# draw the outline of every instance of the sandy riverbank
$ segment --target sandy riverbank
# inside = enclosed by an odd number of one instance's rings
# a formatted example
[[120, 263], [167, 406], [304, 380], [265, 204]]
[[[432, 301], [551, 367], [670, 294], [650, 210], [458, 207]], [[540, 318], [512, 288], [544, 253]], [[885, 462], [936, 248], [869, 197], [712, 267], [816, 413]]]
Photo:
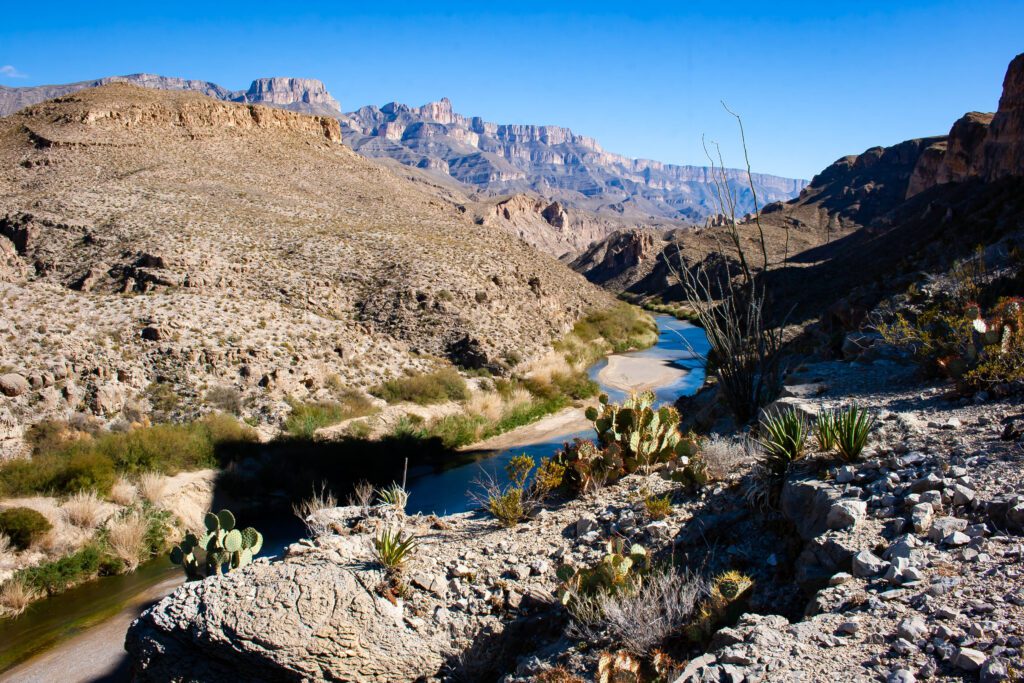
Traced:
[[686, 370], [676, 366], [666, 359], [623, 355], [613, 355], [608, 357], [607, 364], [598, 374], [599, 381], [607, 386], [624, 391], [643, 391], [671, 384], [688, 374]]
[[[672, 384], [686, 375], [687, 371], [673, 365], [666, 359], [623, 355], [613, 355], [608, 357], [607, 365], [597, 375], [602, 384], [624, 391], [642, 391]], [[505, 450], [511, 448], [555, 441], [569, 434], [589, 429], [592, 423], [584, 416], [585, 406], [567, 408], [535, 422], [467, 447], [463, 450]]]

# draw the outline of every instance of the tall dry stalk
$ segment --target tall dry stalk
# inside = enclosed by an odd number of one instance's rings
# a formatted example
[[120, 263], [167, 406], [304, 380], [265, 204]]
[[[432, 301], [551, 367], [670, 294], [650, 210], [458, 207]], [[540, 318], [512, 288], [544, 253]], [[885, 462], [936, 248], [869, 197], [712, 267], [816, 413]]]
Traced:
[[[717, 250], [724, 266], [713, 276], [707, 261], [690, 266], [677, 246], [678, 269], [664, 256], [665, 262], [682, 287], [685, 298], [706, 333], [714, 363], [710, 370], [717, 378], [726, 403], [738, 422], [746, 423], [755, 417], [759, 409], [775, 392], [780, 381], [779, 358], [783, 330], [765, 321], [767, 293], [764, 284], [752, 273], [739, 230], [739, 221], [736, 214], [738, 200], [729, 184], [719, 145], [712, 143], [717, 153], [717, 162], [708, 149], [707, 141], [702, 139], [705, 151], [712, 165], [712, 175], [719, 212], [724, 217], [728, 238], [736, 252], [742, 281], [738, 283], [722, 247]], [[761, 275], [769, 270], [769, 263], [764, 232], [761, 224], [742, 118], [723, 103], [725, 110], [737, 119], [746, 165], [747, 180], [754, 200], [754, 220], [757, 228], [762, 261]]]

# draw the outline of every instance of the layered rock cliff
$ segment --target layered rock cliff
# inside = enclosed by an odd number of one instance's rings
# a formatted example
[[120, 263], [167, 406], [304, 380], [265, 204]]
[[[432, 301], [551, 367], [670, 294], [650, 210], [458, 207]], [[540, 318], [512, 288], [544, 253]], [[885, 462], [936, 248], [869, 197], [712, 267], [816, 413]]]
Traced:
[[[393, 158], [402, 163], [447, 174], [464, 183], [496, 192], [534, 192], [569, 206], [617, 216], [645, 216], [698, 221], [716, 211], [710, 168], [667, 164], [645, 159], [634, 159], [605, 151], [595, 139], [577, 134], [566, 127], [498, 124], [454, 113], [451, 102], [446, 98], [417, 108], [393, 102], [382, 107], [368, 106], [348, 114], [343, 122], [352, 130], [346, 137], [356, 150], [368, 156]], [[792, 198], [806, 185], [804, 181], [754, 173], [753, 182], [762, 203]], [[730, 182], [736, 182], [742, 212], [754, 208], [744, 171], [727, 171]]]
[[[0, 117], [51, 98], [114, 82], [126, 82], [150, 88], [197, 92], [226, 101], [266, 105], [314, 115], [335, 117], [342, 123], [345, 141], [366, 157], [389, 159], [465, 185], [465, 192], [481, 191], [500, 197], [521, 193], [536, 194], [567, 207], [601, 214], [613, 220], [624, 219], [624, 227], [635, 227], [638, 221], [659, 220], [699, 222], [717, 210], [710, 168], [674, 165], [646, 159], [634, 159], [605, 151], [594, 139], [560, 126], [497, 124], [455, 113], [448, 98], [417, 107], [392, 102], [382, 107], [368, 106], [346, 114], [320, 81], [306, 78], [263, 78], [254, 80], [247, 91], [233, 91], [212, 83], [144, 74], [134, 74], [61, 85], [14, 88], [0, 87]], [[760, 203], [791, 199], [807, 182], [756, 173], [752, 178]], [[580, 234], [565, 240], [553, 235], [540, 243], [552, 253], [577, 252], [608, 232], [583, 226]], [[745, 173], [729, 169], [728, 176], [738, 197], [740, 213], [754, 209]]]
[[342, 113], [338, 102], [332, 98], [321, 81], [307, 78], [262, 78], [254, 80], [247, 91], [232, 91], [212, 82], [185, 79], [141, 73], [122, 76], [115, 76], [67, 84], [12, 88], [0, 86], [0, 116], [7, 116], [25, 107], [85, 89], [115, 83], [129, 83], [138, 86], [162, 90], [195, 92], [225, 101], [262, 104], [310, 114], [337, 117]]

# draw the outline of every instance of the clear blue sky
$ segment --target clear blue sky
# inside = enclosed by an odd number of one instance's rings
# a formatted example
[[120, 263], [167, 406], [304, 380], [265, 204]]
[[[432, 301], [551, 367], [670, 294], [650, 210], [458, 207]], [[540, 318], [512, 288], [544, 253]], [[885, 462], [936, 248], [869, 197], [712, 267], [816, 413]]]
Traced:
[[218, 3], [215, 9], [182, 1], [159, 9], [144, 3], [6, 3], [0, 14], [0, 84], [12, 86], [65, 82], [142, 71], [208, 80], [239, 90], [255, 77], [285, 75], [321, 78], [346, 110], [395, 100], [416, 105], [448, 95], [459, 112], [502, 123], [559, 124], [597, 138], [608, 151], [678, 163], [704, 164], [701, 133], [722, 142], [729, 165], [740, 165], [734, 122], [720, 109], [721, 98], [744, 116], [754, 170], [807, 178], [842, 155], [916, 136], [945, 133], [954, 119], [969, 110], [995, 110], [1006, 65], [1024, 46], [1024, 2], [993, 0], [982, 2], [820, 2], [530, 3], [333, 3], [288, 2], [271, 8], [257, 3]]

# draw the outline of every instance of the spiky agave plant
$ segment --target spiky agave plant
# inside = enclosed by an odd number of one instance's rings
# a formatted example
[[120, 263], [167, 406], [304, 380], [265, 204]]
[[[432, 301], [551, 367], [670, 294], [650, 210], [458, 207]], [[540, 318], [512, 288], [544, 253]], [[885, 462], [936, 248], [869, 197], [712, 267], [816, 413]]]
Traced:
[[404, 535], [401, 531], [384, 528], [374, 540], [374, 548], [379, 562], [391, 573], [399, 572], [418, 544], [418, 538], [412, 534]]
[[866, 410], [855, 405], [838, 413], [835, 418], [835, 445], [841, 459], [847, 462], [855, 461], [859, 458], [868, 441], [869, 435], [875, 424], [875, 417]]
[[837, 412], [830, 410], [820, 410], [815, 421], [813, 431], [820, 451], [825, 452], [829, 452], [836, 448], [836, 432]]
[[792, 407], [784, 412], [768, 416], [761, 421], [760, 426], [761, 437], [760, 442], [766, 454], [766, 463], [775, 476], [784, 476], [790, 464], [802, 458], [804, 454], [809, 429], [807, 421], [803, 414]]
[[383, 504], [392, 506], [398, 510], [404, 512], [410, 495], [408, 491], [402, 486], [396, 483], [394, 483], [388, 487], [383, 488], [378, 491], [378, 501]]

